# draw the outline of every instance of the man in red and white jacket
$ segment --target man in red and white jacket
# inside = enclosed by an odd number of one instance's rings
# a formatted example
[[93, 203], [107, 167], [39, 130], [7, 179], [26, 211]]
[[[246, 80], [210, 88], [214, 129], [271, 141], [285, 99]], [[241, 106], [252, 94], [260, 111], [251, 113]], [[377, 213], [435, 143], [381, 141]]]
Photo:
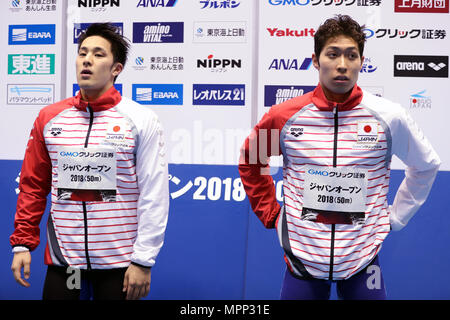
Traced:
[[30, 135], [21, 172], [14, 233], [9, 237], [14, 253], [12, 268], [16, 280], [25, 287], [30, 285], [20, 276], [23, 267], [25, 279], [29, 279], [31, 257], [29, 253], [39, 245], [39, 223], [46, 207], [46, 197], [51, 192], [51, 206], [47, 227], [47, 243], [45, 251], [45, 262], [48, 266], [43, 295], [43, 299], [78, 299], [81, 291], [77, 288], [67, 288], [68, 267], [81, 269], [82, 278], [90, 281], [95, 299], [137, 299], [145, 296], [149, 293], [151, 268], [163, 243], [169, 208], [168, 167], [166, 162], [162, 126], [154, 112], [120, 95], [113, 84], [125, 65], [129, 44], [110, 24], [92, 24], [80, 38], [76, 63], [77, 79], [80, 89], [78, 95], [43, 108], [36, 119]]
[[[284, 251], [287, 268], [281, 292], [281, 299], [329, 299], [331, 281], [337, 281], [338, 296], [345, 299], [385, 299], [384, 281], [376, 288], [367, 285], [370, 272], [366, 272], [371, 265], [378, 265], [377, 255], [390, 230], [401, 230], [425, 201], [431, 188], [440, 164], [439, 158], [416, 124], [401, 106], [362, 90], [356, 83], [363, 62], [364, 34], [359, 24], [348, 16], [339, 16], [327, 20], [316, 32], [313, 64], [319, 72], [319, 84], [313, 91], [272, 107], [258, 123], [242, 147], [239, 171], [253, 210], [267, 229], [276, 227]], [[394, 154], [407, 165], [404, 179], [397, 192], [392, 206], [387, 203], [391, 159]], [[283, 184], [284, 202], [281, 209], [276, 199], [274, 185], [268, 169], [269, 157], [283, 155]]]

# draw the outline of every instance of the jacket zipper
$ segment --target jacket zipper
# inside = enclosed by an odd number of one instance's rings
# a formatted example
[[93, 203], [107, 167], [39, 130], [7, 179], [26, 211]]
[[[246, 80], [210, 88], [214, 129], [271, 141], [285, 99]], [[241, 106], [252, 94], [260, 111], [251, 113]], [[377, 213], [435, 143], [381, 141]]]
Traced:
[[[87, 212], [86, 203], [84, 200], [82, 203], [83, 208], [84, 228], [84, 232], [85, 252], [87, 265], [87, 269], [91, 271], [91, 266], [88, 248], [88, 225]], [[89, 124], [84, 146], [86, 149], [88, 146], [90, 133], [92, 128], [94, 116], [93, 110], [88, 103], [87, 109], [90, 113]]]
[[[334, 134], [333, 155], [333, 168], [337, 167], [337, 154], [338, 132], [338, 105], [336, 105], [333, 110], [334, 116]], [[335, 224], [332, 224], [331, 235], [330, 256], [329, 281], [333, 280], [333, 273], [334, 255], [335, 233]]]

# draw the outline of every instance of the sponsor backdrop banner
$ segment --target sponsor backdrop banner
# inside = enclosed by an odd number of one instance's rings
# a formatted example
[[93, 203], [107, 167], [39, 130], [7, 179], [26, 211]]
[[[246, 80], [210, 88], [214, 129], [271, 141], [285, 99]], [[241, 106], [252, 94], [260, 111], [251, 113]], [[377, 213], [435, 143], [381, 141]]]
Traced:
[[[446, 246], [450, 240], [448, 212], [450, 208], [445, 199], [450, 181], [447, 123], [450, 113], [446, 107], [445, 89], [450, 87], [448, 72], [450, 41], [447, 33], [450, 26], [448, 0], [419, 1], [405, 0], [225, 0], [126, 0], [53, 0], [31, 1], [7, 0], [2, 3], [1, 33], [0, 94], [2, 113], [0, 130], [4, 138], [0, 154], [0, 193], [4, 208], [0, 244], [2, 254], [0, 299], [40, 299], [46, 269], [43, 263], [47, 211], [41, 222], [41, 244], [33, 254], [31, 288], [21, 288], [12, 277], [10, 267], [12, 257], [8, 238], [12, 231], [21, 163], [29, 133], [35, 118], [42, 107], [78, 93], [75, 66], [78, 36], [93, 22], [110, 22], [132, 43], [128, 61], [115, 86], [123, 95], [156, 112], [164, 125], [169, 167], [171, 206], [165, 244], [152, 272], [152, 287], [148, 299], [278, 299], [284, 270], [283, 254], [274, 230], [265, 230], [252, 212], [237, 171], [239, 148], [256, 123], [271, 106], [313, 90], [318, 82], [318, 73], [312, 64], [313, 36], [323, 19], [338, 13], [349, 14], [365, 26], [367, 40], [359, 83], [363, 89], [399, 103], [410, 112], [438, 152], [443, 163], [428, 201], [403, 231], [389, 235], [380, 256], [389, 299], [450, 299], [450, 255]], [[392, 202], [395, 191], [403, 178], [403, 164], [394, 157], [388, 201]], [[278, 201], [282, 202], [282, 158], [274, 158], [271, 162]]]

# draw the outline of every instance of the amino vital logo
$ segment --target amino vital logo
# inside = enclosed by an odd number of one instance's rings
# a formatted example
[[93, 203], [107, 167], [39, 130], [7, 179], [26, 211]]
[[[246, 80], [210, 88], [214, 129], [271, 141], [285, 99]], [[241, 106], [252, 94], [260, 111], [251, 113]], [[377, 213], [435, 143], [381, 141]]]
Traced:
[[145, 22], [143, 23], [133, 23], [133, 43], [182, 43], [184, 40], [184, 22]]
[[176, 4], [178, 0], [139, 0], [137, 6], [138, 7], [174, 7]]
[[119, 7], [120, 5], [120, 0], [78, 0], [78, 7], [108, 7], [106, 6], [113, 7]]
[[307, 58], [303, 59], [273, 59], [269, 66], [268, 70], [308, 70], [310, 67], [312, 63], [312, 58]]
[[310, 91], [314, 90], [315, 86], [297, 86], [275, 85], [266, 85], [264, 88], [265, 93], [264, 106], [269, 107], [279, 104], [288, 100], [304, 94]]

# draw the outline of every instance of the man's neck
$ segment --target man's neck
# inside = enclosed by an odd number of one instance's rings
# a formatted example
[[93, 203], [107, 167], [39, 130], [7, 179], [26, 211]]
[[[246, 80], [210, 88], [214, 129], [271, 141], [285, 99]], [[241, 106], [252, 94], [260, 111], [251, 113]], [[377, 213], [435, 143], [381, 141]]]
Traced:
[[326, 98], [330, 101], [332, 102], [341, 103], [345, 102], [349, 97], [351, 94], [352, 90], [348, 91], [347, 93], [341, 94], [335, 93], [329, 90], [324, 86], [322, 84], [322, 89]]
[[81, 96], [82, 100], [90, 102], [94, 101], [101, 97], [104, 93], [110, 89], [112, 85], [108, 87], [104, 87], [103, 89], [99, 90], [80, 89]]

